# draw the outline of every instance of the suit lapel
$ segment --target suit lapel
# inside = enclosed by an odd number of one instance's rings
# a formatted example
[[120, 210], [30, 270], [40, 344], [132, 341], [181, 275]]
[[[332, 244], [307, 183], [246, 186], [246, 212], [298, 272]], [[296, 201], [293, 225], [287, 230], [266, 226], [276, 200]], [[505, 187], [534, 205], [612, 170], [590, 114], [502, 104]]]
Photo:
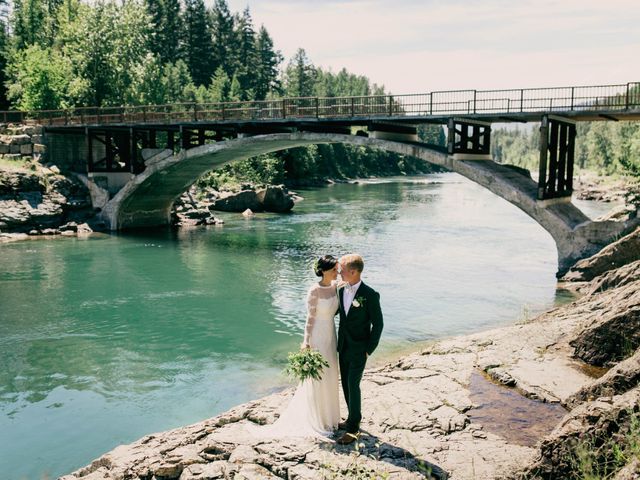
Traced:
[[343, 302], [343, 295], [344, 287], [342, 287], [338, 289], [339, 306], [341, 310], [341, 314], [346, 318], [345, 310]]

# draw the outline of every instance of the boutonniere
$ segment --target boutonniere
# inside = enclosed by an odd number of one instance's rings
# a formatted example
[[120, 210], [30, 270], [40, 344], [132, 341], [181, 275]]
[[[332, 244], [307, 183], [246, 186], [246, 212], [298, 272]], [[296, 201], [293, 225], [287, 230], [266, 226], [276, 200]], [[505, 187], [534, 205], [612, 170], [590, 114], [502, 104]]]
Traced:
[[360, 296], [353, 300], [352, 305], [355, 307], [359, 307], [362, 305], [364, 305], [366, 299], [364, 297]]

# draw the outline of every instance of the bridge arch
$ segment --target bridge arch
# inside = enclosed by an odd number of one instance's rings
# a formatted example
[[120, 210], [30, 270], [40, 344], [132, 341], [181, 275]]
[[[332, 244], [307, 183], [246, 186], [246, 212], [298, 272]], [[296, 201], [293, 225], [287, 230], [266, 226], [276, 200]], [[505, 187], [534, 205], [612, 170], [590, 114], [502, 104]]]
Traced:
[[130, 180], [104, 207], [102, 217], [112, 231], [138, 227], [169, 225], [172, 202], [206, 172], [232, 162], [289, 148], [315, 144], [342, 143], [374, 148], [414, 157], [436, 165], [442, 166], [475, 182], [521, 209], [548, 231], [556, 243], [558, 253], [559, 273], [563, 273], [573, 262], [600, 249], [615, 237], [634, 226], [619, 222], [593, 222], [571, 203], [537, 200], [537, 184], [529, 177], [513, 169], [489, 160], [462, 160], [424, 145], [342, 134], [297, 132], [259, 135], [218, 142], [180, 151], [176, 154], [166, 151], [149, 159], [145, 170]]

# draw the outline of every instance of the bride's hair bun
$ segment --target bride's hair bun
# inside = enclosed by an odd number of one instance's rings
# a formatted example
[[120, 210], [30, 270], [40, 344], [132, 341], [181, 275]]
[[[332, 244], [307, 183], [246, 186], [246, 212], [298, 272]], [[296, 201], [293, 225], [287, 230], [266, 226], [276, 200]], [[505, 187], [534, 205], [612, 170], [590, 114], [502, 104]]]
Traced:
[[314, 272], [316, 276], [321, 277], [323, 276], [323, 272], [332, 269], [337, 264], [338, 260], [331, 255], [325, 255], [317, 259], [314, 263]]

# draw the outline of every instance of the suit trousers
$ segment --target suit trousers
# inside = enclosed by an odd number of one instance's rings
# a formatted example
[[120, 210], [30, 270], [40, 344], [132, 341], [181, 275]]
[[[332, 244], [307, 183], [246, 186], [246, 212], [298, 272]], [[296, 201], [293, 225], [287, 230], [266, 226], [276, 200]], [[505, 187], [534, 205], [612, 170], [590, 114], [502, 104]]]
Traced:
[[366, 364], [366, 354], [362, 354], [362, 358], [353, 358], [347, 357], [344, 353], [340, 353], [339, 358], [339, 362], [341, 381], [345, 399], [348, 409], [348, 417], [346, 421], [346, 429], [348, 433], [358, 433], [362, 416], [361, 411], [361, 395], [360, 384]]

